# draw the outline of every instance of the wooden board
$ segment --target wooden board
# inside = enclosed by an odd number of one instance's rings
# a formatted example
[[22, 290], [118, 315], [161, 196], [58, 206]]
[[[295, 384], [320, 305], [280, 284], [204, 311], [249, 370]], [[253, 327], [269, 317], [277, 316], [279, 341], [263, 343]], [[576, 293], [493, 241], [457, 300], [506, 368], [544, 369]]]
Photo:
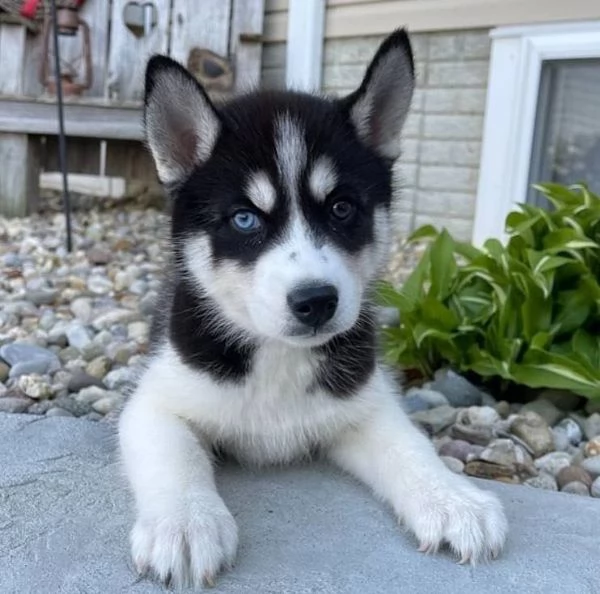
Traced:
[[[22, 216], [29, 213], [34, 207], [38, 197], [37, 174], [39, 167], [39, 139], [30, 139], [27, 135], [11, 133], [7, 134], [0, 133], [0, 212], [6, 216]], [[17, 94], [22, 92], [24, 62], [25, 58], [26, 28], [20, 25], [2, 24], [0, 28], [0, 61], [2, 72], [0, 79], [0, 94]]]
[[258, 87], [260, 83], [261, 69], [262, 38], [264, 14], [264, 0], [233, 0], [232, 11], [230, 41], [230, 54], [233, 58], [235, 77], [235, 92], [241, 92]]
[[1, 66], [0, 83], [0, 94], [9, 95], [9, 94], [16, 95], [22, 91], [23, 73], [25, 56], [26, 32], [26, 28], [20, 25], [8, 24], [0, 24], [0, 62]]
[[152, 53], [168, 53], [169, 39], [170, 0], [154, 0], [154, 4], [157, 10], [157, 23], [149, 33], [138, 37], [126, 25], [123, 18], [123, 11], [129, 0], [113, 0], [111, 15], [111, 29], [110, 52], [108, 62], [108, 96], [113, 99], [124, 100], [141, 100], [143, 96], [143, 78], [147, 60]]
[[172, 26], [171, 33], [171, 56], [186, 65], [190, 51], [193, 47], [206, 48], [222, 56], [228, 56], [231, 7], [231, 0], [177, 0], [173, 0]]
[[[76, 136], [103, 139], [119, 139], [142, 140], [142, 111], [141, 106], [131, 107], [115, 107], [103, 103], [89, 104], [70, 102], [64, 104], [65, 128], [67, 136]], [[58, 134], [58, 127], [55, 103], [21, 99], [0, 98], [0, 132], [19, 132], [27, 134], [54, 135]]]
[[24, 216], [34, 210], [38, 200], [39, 140], [30, 138], [22, 134], [0, 134], [0, 214], [10, 217], [17, 216]]

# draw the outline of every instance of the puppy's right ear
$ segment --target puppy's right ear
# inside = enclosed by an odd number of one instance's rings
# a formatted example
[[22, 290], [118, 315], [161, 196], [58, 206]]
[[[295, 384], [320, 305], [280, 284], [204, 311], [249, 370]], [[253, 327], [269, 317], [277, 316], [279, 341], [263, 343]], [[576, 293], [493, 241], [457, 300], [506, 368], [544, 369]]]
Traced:
[[208, 159], [214, 147], [220, 128], [220, 121], [215, 109], [203, 88], [182, 65], [165, 56], [156, 55], [149, 59], [145, 74], [144, 124], [146, 140], [155, 162], [159, 179], [164, 184], [175, 184], [184, 180], [196, 166], [201, 164]]

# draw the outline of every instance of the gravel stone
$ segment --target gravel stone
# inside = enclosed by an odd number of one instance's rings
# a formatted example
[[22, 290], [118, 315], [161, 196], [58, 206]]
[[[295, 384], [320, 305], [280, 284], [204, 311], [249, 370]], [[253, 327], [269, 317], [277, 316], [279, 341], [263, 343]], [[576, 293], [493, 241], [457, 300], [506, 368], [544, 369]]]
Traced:
[[584, 449], [584, 453], [585, 457], [589, 457], [600, 456], [600, 436], [599, 436], [592, 439], [585, 444]]
[[563, 488], [567, 484], [573, 482], [579, 482], [584, 483], [588, 488], [592, 483], [592, 478], [586, 470], [577, 466], [567, 466], [559, 471], [556, 477], [559, 488]]
[[73, 417], [74, 415], [70, 412], [69, 411], [59, 407], [54, 407], [49, 409], [46, 413], [47, 418], [48, 417]]
[[551, 474], [544, 472], [540, 472], [537, 476], [524, 480], [524, 484], [531, 487], [554, 491], [558, 491], [558, 486], [555, 478]]
[[82, 390], [91, 386], [97, 386], [102, 388], [104, 384], [99, 378], [92, 375], [87, 371], [78, 370], [74, 372], [69, 381], [67, 387], [69, 392], [79, 392]]
[[552, 402], [544, 399], [538, 399], [524, 405], [519, 413], [524, 413], [530, 411], [537, 413], [551, 427], [555, 425], [559, 421], [564, 418], [565, 413], [557, 408]]
[[585, 438], [589, 440], [595, 437], [600, 436], [600, 412], [593, 412], [588, 418], [584, 420], [583, 425], [583, 429]]
[[450, 404], [455, 407], [463, 407], [480, 405], [482, 401], [482, 394], [480, 390], [460, 375], [449, 369], [442, 369], [435, 372], [434, 381], [427, 387], [433, 390], [442, 393], [447, 399]]
[[431, 434], [435, 434], [448, 427], [455, 421], [458, 411], [454, 408], [450, 406], [441, 406], [435, 408], [423, 411], [419, 411], [410, 415], [411, 419], [426, 428]]
[[569, 483], [562, 487], [561, 491], [565, 493], [569, 493], [582, 496], [590, 496], [590, 490], [588, 486], [581, 482], [577, 481], [574, 481]]
[[441, 456], [442, 460], [449, 469], [453, 472], [458, 474], [462, 474], [465, 466], [463, 462], [455, 458], [447, 456]]
[[32, 401], [28, 399], [8, 396], [0, 397], [0, 412], [13, 413], [23, 413], [27, 411]]
[[536, 458], [553, 450], [554, 446], [554, 441], [552, 433], [545, 420], [538, 414], [532, 411], [528, 411], [514, 420], [511, 426], [511, 432], [528, 445]]
[[563, 433], [571, 445], [577, 445], [583, 440], [583, 433], [579, 424], [571, 418], [565, 418], [556, 425], [553, 429], [553, 432], [556, 436], [556, 432]]
[[536, 468], [553, 476], [556, 476], [562, 469], [571, 465], [571, 455], [565, 452], [551, 452], [536, 459], [534, 463]]
[[49, 398], [53, 395], [53, 391], [47, 380], [43, 376], [36, 374], [29, 375], [24, 375], [19, 377], [18, 382], [18, 387], [26, 396], [38, 400], [43, 400]]
[[109, 358], [104, 355], [100, 355], [102, 356], [97, 357], [88, 363], [86, 367], [86, 373], [93, 377], [101, 380], [107, 375], [111, 368], [112, 364]]
[[0, 361], [0, 382], [4, 382], [8, 379], [9, 375], [10, 369], [9, 365], [2, 361]]
[[92, 342], [93, 334], [87, 327], [78, 321], [74, 321], [66, 328], [66, 333], [69, 345], [78, 349], [79, 351], [90, 344]]
[[58, 357], [50, 351], [41, 347], [24, 343], [9, 343], [0, 347], [0, 356], [11, 368], [9, 374], [11, 378], [26, 374], [31, 374], [35, 373], [40, 374], [51, 373], [58, 370], [61, 366]]
[[600, 456], [594, 456], [585, 459], [581, 462], [581, 466], [591, 475], [594, 477], [600, 476]]

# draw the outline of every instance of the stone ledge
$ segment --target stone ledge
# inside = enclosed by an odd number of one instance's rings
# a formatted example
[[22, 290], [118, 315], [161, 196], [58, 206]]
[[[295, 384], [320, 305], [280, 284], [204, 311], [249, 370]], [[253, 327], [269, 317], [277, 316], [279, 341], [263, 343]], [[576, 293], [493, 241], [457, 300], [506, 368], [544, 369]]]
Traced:
[[[498, 561], [474, 568], [457, 565], [449, 555], [425, 556], [417, 552], [414, 540], [397, 528], [390, 511], [371, 497], [363, 487], [323, 465], [257, 473], [228, 466], [219, 472], [220, 490], [239, 524], [241, 543], [236, 569], [220, 577], [212, 592], [293, 594], [309, 592], [355, 594], [408, 592], [412, 594], [447, 593], [538, 593], [585, 594], [600, 591], [599, 553], [600, 531], [600, 505], [597, 500], [489, 482], [482, 485], [499, 493], [507, 509], [512, 530], [506, 551]], [[55, 594], [159, 593], [164, 590], [147, 582], [136, 582], [128, 566], [127, 534], [131, 519], [130, 502], [116, 463], [114, 431], [107, 423], [94, 423], [82, 420], [0, 414], [0, 591], [4, 594], [48, 593]]]

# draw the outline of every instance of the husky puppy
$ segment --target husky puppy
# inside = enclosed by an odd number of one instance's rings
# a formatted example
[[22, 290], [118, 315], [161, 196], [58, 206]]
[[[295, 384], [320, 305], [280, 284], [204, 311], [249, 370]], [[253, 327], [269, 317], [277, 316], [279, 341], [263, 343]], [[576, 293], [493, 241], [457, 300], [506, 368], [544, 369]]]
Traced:
[[358, 90], [340, 100], [292, 92], [253, 92], [217, 107], [185, 68], [165, 56], [152, 56], [146, 69], [145, 132], [158, 174], [171, 198], [170, 262], [161, 302], [156, 315], [148, 363], [121, 416], [119, 430], [122, 461], [135, 498], [138, 517], [131, 533], [132, 558], [138, 571], [177, 586], [210, 584], [218, 571], [234, 561], [238, 540], [237, 524], [216, 489], [212, 453], [216, 448], [255, 465], [290, 462], [317, 452], [364, 483], [392, 507], [399, 519], [416, 535], [422, 551], [433, 551], [446, 542], [463, 563], [497, 555], [506, 539], [507, 523], [499, 500], [446, 468], [427, 438], [413, 426], [400, 406], [397, 384], [376, 358], [376, 322], [370, 299], [372, 287], [385, 264], [391, 235], [392, 167], [400, 152], [400, 136], [414, 90], [414, 66], [408, 34], [398, 29], [381, 44]]

